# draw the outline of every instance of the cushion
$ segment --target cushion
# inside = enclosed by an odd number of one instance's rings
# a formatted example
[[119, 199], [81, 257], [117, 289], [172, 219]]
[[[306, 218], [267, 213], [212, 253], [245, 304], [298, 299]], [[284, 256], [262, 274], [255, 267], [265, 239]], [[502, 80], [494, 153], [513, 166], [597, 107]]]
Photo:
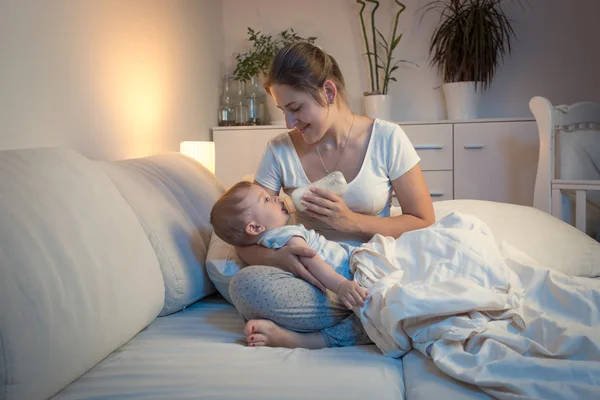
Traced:
[[555, 217], [532, 207], [511, 204], [477, 200], [447, 200], [433, 203], [437, 220], [453, 211], [457, 211], [473, 215], [479, 218], [489, 226], [494, 234], [497, 241], [505, 241], [526, 253], [537, 261], [544, 267], [570, 275], [588, 277], [600, 277], [600, 244], [579, 230]]
[[168, 153], [144, 158], [112, 162], [99, 162], [103, 169], [108, 174], [136, 214], [153, 247], [162, 271], [165, 287], [164, 307], [160, 315], [167, 315], [179, 311], [202, 298], [215, 292], [215, 288], [209, 278], [205, 266], [205, 259], [212, 229], [209, 219], [210, 211], [215, 202], [225, 190], [212, 173], [195, 160], [179, 153]]
[[164, 286], [158, 263], [145, 234], [132, 210], [103, 171], [81, 155], [65, 149], [32, 149], [0, 152], [0, 279], [0, 399], [37, 399], [48, 398], [81, 375], [129, 340], [156, 318], [163, 306]]
[[229, 294], [229, 282], [238, 271], [247, 265], [237, 254], [235, 247], [225, 242], [213, 232], [211, 238], [206, 261], [206, 266], [208, 274], [215, 286], [217, 290], [229, 303], [233, 304]]

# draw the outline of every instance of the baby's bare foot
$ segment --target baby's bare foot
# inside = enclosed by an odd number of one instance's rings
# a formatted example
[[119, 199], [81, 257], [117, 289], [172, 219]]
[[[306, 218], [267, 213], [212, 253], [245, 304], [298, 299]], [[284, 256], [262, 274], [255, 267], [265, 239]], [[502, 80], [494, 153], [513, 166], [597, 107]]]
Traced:
[[244, 329], [244, 333], [246, 336], [246, 340], [249, 346], [261, 346], [276, 347], [297, 348], [318, 349], [326, 347], [325, 340], [320, 332], [310, 333], [299, 333], [282, 328], [269, 320], [249, 320]]

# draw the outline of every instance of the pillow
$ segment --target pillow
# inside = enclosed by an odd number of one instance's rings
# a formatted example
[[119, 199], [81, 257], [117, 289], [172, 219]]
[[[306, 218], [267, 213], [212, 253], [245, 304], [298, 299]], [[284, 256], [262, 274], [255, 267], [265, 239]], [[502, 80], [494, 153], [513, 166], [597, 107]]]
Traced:
[[0, 398], [5, 400], [16, 399], [47, 399], [76, 379], [123, 345], [153, 321], [163, 307], [164, 297], [163, 278], [153, 250], [135, 214], [104, 172], [82, 155], [68, 149], [50, 148], [0, 151], [0, 292]]
[[163, 316], [179, 311], [204, 297], [214, 293], [215, 289], [205, 270], [205, 259], [212, 229], [209, 218], [211, 208], [225, 190], [213, 174], [192, 158], [176, 153], [168, 153], [143, 158], [111, 162], [99, 162], [105, 171], [134, 211], [154, 250], [162, 271], [165, 288], [164, 306], [159, 316]]
[[551, 215], [533, 207], [479, 200], [448, 200], [433, 203], [437, 220], [454, 211], [458, 211], [478, 217], [490, 227], [498, 242], [504, 241], [521, 250], [540, 263], [543, 267], [562, 272], [569, 275], [587, 277], [600, 277], [600, 244], [581, 231]]
[[225, 242], [213, 232], [211, 238], [206, 259], [206, 267], [208, 275], [212, 281], [217, 290], [229, 303], [233, 304], [229, 294], [229, 283], [232, 278], [239, 270], [247, 265], [237, 254], [235, 247]]

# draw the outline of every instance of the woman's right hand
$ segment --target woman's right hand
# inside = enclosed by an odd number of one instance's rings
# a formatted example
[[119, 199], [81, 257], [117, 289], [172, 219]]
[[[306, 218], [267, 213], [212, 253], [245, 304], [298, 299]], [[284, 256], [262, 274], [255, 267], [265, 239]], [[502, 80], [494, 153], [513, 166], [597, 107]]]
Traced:
[[326, 288], [304, 265], [301, 260], [301, 257], [311, 258], [315, 256], [316, 252], [307, 245], [305, 246], [292, 244], [288, 244], [279, 249], [273, 251], [273, 265], [302, 279], [313, 285], [325, 293]]

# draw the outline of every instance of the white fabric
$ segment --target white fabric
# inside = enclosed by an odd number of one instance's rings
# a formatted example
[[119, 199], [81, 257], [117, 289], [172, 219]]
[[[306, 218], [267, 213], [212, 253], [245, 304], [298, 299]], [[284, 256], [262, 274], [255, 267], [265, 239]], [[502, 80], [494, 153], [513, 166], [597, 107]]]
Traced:
[[205, 260], [212, 227], [209, 220], [210, 209], [225, 189], [206, 168], [193, 159], [178, 153], [169, 153], [142, 158], [113, 162], [100, 162], [100, 165], [113, 181], [137, 216], [147, 235], [154, 249], [162, 271], [165, 285], [165, 299], [161, 316], [178, 311], [200, 299], [216, 291], [208, 276], [205, 266]]
[[375, 346], [360, 346], [317, 350], [248, 347], [238, 342], [243, 336], [244, 322], [234, 308], [221, 299], [208, 297], [178, 313], [157, 319], [136, 337], [89, 372], [57, 395], [53, 400], [98, 399], [115, 399], [132, 398], [148, 400], [203, 399], [238, 400], [243, 399], [259, 399], [266, 400], [297, 399], [400, 400], [404, 399], [404, 382], [401, 361], [382, 356]]
[[33, 149], [0, 152], [0, 180], [2, 187], [0, 194], [0, 398], [4, 400], [45, 399], [54, 394], [129, 340], [155, 318], [163, 307], [164, 285], [155, 255], [134, 213], [110, 180], [98, 166], [76, 153], [63, 149]]
[[520, 310], [522, 291], [518, 278], [506, 265], [489, 228], [474, 217], [458, 213], [451, 213], [428, 228], [405, 233], [397, 239], [376, 235], [373, 239], [356, 250], [351, 260], [351, 267], [354, 272], [354, 280], [370, 292], [364, 307], [356, 309], [368, 335], [385, 354], [392, 357], [401, 357], [414, 347], [425, 353], [428, 346], [437, 340], [464, 341], [474, 333], [483, 331], [489, 321], [495, 319], [510, 320], [523, 329], [524, 325]]
[[506, 241], [524, 252], [546, 268], [562, 272], [568, 275], [594, 277], [600, 277], [600, 244], [572, 226], [550, 215], [532, 207], [478, 200], [447, 200], [433, 203], [437, 220], [454, 211], [467, 213], [481, 219], [492, 231], [498, 242]]
[[229, 283], [235, 274], [242, 268], [248, 266], [237, 254], [235, 247], [225, 242], [213, 232], [211, 237], [206, 260], [206, 266], [207, 272], [217, 291], [231, 304], [233, 303], [229, 294]]
[[[455, 297], [466, 297], [475, 304], [489, 304], [480, 294], [469, 295], [461, 281], [452, 291], [437, 293], [431, 289], [441, 283], [447, 286], [453, 281], [431, 282], [427, 269], [418, 276], [412, 276], [419, 268], [411, 268], [421, 258], [425, 258], [422, 268], [429, 265], [421, 247], [420, 258], [410, 257], [411, 249], [396, 245], [393, 266], [401, 265], [406, 278], [402, 281], [383, 278], [370, 285], [368, 302], [359, 312], [369, 334], [375, 342], [387, 352], [395, 344], [402, 350], [410, 347], [407, 336], [417, 350], [431, 357], [437, 367], [452, 378], [477, 386], [485, 392], [499, 399], [528, 398], [558, 399], [567, 398], [600, 398], [600, 280], [570, 276], [547, 269], [516, 248], [505, 242], [499, 248], [485, 239], [471, 243], [469, 258], [478, 258], [491, 267], [469, 277], [471, 283], [479, 277], [479, 287], [498, 289], [499, 295], [506, 294], [506, 310], [518, 311], [508, 319], [503, 319], [511, 313], [500, 315], [500, 319], [486, 319], [481, 313], [462, 315], [453, 306]], [[421, 243], [440, 259], [454, 260], [467, 242], [462, 241], [456, 250], [422, 231], [413, 231], [412, 236], [423, 236]], [[518, 294], [517, 285], [524, 294], [520, 305], [511, 301]], [[498, 281], [498, 266], [502, 275], [510, 271], [504, 284]], [[437, 280], [444, 279], [445, 272], [438, 278], [440, 267], [431, 268]], [[369, 324], [375, 324], [375, 331], [387, 340], [381, 341], [377, 335], [371, 336], [373, 329]], [[506, 266], [499, 265], [494, 253], [500, 253]], [[432, 287], [423, 287], [420, 281], [429, 281]], [[524, 329], [518, 317], [522, 317], [528, 326]], [[483, 232], [488, 229], [481, 223], [478, 228]], [[462, 267], [466, 265], [464, 259], [455, 265]], [[515, 276], [519, 276], [519, 285], [512, 282]], [[401, 251], [407, 255], [403, 260], [397, 253]], [[352, 261], [360, 262], [358, 251]], [[425, 237], [429, 236], [430, 242], [426, 244]], [[387, 268], [390, 263], [379, 263]], [[441, 320], [429, 317], [442, 316]], [[416, 240], [408, 240], [413, 246]], [[419, 320], [422, 315], [429, 318]], [[393, 356], [402, 354], [389, 352]], [[454, 213], [445, 218], [453, 218]], [[474, 316], [474, 323], [469, 319]]]
[[[364, 160], [358, 175], [348, 184], [348, 188], [342, 197], [352, 211], [367, 215], [389, 216], [392, 189], [391, 182], [401, 176], [416, 165], [421, 160], [406, 134], [398, 124], [376, 119], [373, 124], [372, 132]], [[297, 188], [306, 186], [311, 183], [307, 177], [288, 133], [283, 133], [270, 140], [268, 144], [255, 176], [256, 181], [265, 187], [278, 192], [282, 189], [288, 196]], [[344, 241], [355, 244], [365, 241], [354, 235], [337, 232], [324, 223], [309, 217], [304, 213], [296, 213], [296, 222], [315, 230], [331, 240]]]
[[412, 350], [402, 358], [406, 389], [405, 394], [407, 400], [430, 400], [434, 399], [453, 400], [488, 400], [492, 398], [476, 386], [472, 385], [456, 380], [443, 372], [436, 366], [430, 358], [426, 357], [417, 350]]
[[349, 279], [351, 278], [349, 265], [351, 254], [356, 248], [345, 243], [340, 243], [333, 241], [327, 239], [322, 235], [313, 230], [308, 230], [302, 225], [289, 225], [273, 229], [263, 234], [258, 240], [258, 244], [273, 249], [278, 249], [286, 245], [291, 238], [296, 236], [304, 239], [309, 247], [315, 251], [318, 256], [330, 266], [339, 274]]

